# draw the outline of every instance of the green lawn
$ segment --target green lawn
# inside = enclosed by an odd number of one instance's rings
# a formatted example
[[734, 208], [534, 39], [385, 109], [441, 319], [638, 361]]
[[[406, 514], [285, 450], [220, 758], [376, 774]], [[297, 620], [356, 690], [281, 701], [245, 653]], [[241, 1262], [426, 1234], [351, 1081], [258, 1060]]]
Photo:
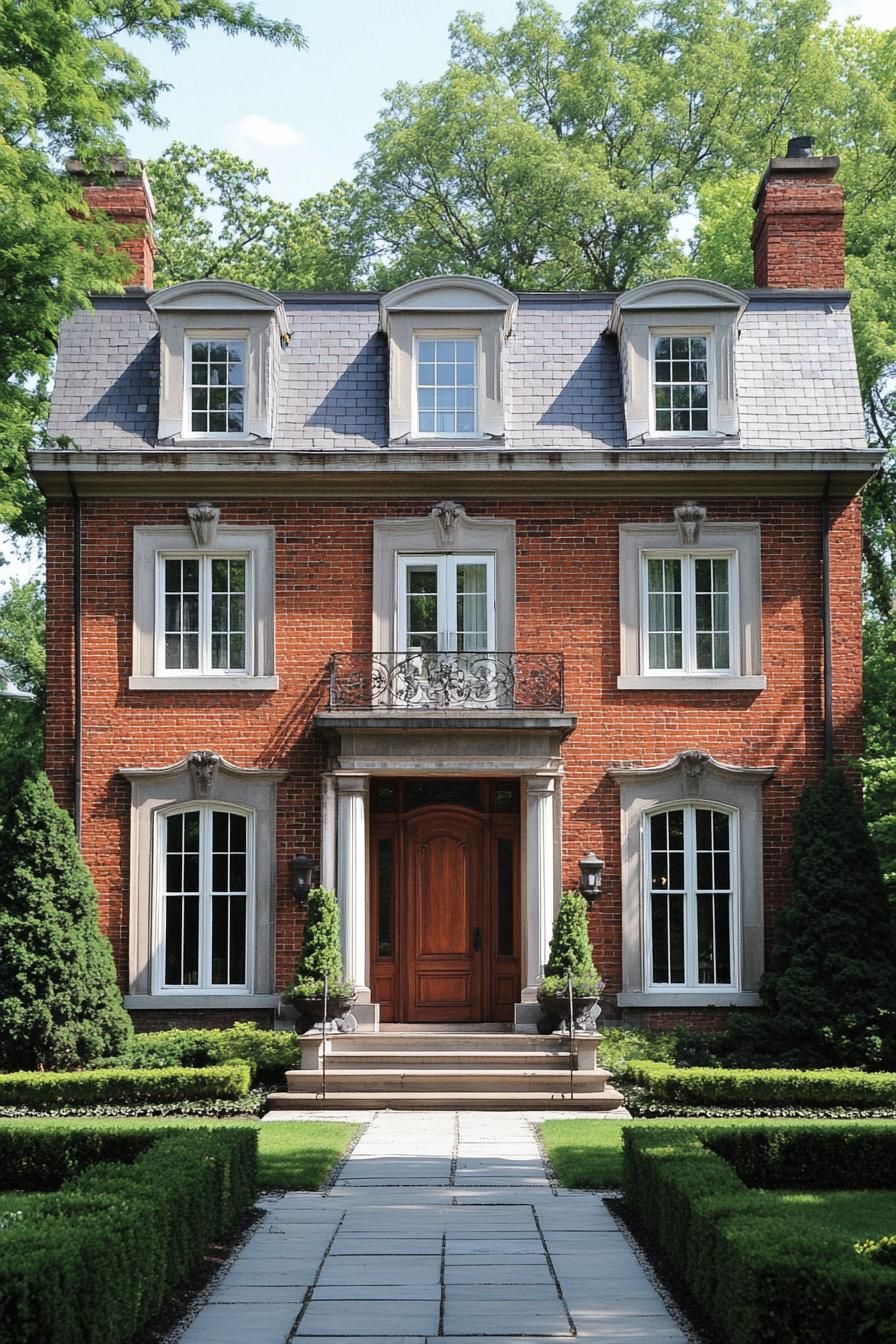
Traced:
[[281, 1121], [264, 1123], [248, 1118], [225, 1120], [171, 1117], [162, 1119], [113, 1117], [35, 1118], [0, 1121], [3, 1126], [117, 1126], [122, 1127], [218, 1125], [254, 1125], [259, 1133], [259, 1189], [315, 1190], [323, 1183], [358, 1131], [358, 1125], [323, 1121]]
[[[624, 1125], [648, 1125], [653, 1123], [678, 1126], [728, 1126], [740, 1124], [755, 1125], [764, 1123], [775, 1126], [804, 1123], [798, 1119], [769, 1118], [705, 1119], [664, 1119], [656, 1122], [649, 1120], [624, 1121], [599, 1119], [547, 1120], [540, 1125], [543, 1143], [560, 1184], [569, 1188], [599, 1189], [620, 1188], [622, 1184], [622, 1130]], [[892, 1121], [868, 1119], [861, 1121], [863, 1125], [892, 1123]]]

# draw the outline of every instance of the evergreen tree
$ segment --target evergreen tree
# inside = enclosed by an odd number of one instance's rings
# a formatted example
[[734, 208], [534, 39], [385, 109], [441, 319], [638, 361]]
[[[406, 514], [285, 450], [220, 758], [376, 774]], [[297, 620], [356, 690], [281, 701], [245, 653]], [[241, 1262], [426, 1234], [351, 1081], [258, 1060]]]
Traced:
[[818, 785], [805, 789], [796, 818], [790, 861], [791, 899], [776, 923], [775, 967], [764, 978], [762, 991], [772, 1015], [770, 1026], [784, 1063], [788, 1055], [803, 1064], [833, 1064], [886, 1067], [896, 1062], [896, 976], [894, 930], [878, 859], [857, 800], [842, 771], [828, 767]]
[[327, 888], [315, 888], [308, 894], [308, 911], [296, 980], [285, 997], [322, 995], [325, 972], [329, 977], [329, 992], [335, 995], [351, 991], [353, 987], [344, 981], [341, 948], [339, 909], [335, 894]]
[[553, 992], [555, 979], [563, 983], [556, 988], [565, 989], [567, 981], [567, 971], [572, 972], [575, 993], [595, 992], [601, 978], [595, 967], [587, 924], [587, 902], [580, 892], [571, 890], [562, 895], [554, 924], [544, 982]]
[[72, 1068], [106, 1056], [120, 1054], [133, 1030], [117, 987], [111, 947], [97, 925], [97, 892], [80, 852], [70, 817], [56, 803], [47, 777], [43, 773], [26, 780], [9, 805], [0, 828], [0, 1068]]

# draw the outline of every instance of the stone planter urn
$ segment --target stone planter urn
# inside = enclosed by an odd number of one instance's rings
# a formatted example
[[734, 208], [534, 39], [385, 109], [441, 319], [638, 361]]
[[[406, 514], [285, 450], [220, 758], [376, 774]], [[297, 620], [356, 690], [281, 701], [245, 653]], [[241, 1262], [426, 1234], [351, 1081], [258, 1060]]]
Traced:
[[[543, 1012], [537, 1024], [538, 1034], [550, 1034], [569, 1022], [569, 997], [567, 993], [555, 993], [539, 991], [537, 997]], [[601, 1012], [597, 994], [577, 995], [574, 991], [572, 1001], [573, 1024], [576, 1031], [593, 1032], [596, 1028], [596, 1021]]]
[[[349, 1034], [357, 1030], [358, 1022], [351, 1010], [356, 998], [354, 993], [348, 994], [332, 993], [327, 996], [327, 1014], [325, 1031]], [[315, 1028], [320, 1029], [324, 1022], [324, 997], [322, 993], [318, 995], [295, 995], [290, 1000], [297, 1013], [296, 1029], [298, 1034], [302, 1034]]]

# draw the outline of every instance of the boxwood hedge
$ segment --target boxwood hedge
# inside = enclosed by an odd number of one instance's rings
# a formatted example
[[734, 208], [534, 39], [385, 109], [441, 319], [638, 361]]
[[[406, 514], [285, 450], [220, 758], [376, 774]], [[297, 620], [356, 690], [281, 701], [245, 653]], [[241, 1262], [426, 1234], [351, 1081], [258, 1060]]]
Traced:
[[746, 1111], [782, 1113], [791, 1110], [896, 1111], [896, 1073], [870, 1073], [848, 1069], [805, 1070], [773, 1069], [688, 1068], [646, 1060], [630, 1060], [617, 1080], [622, 1086], [629, 1104], [640, 1114], [661, 1108], [667, 1113], [717, 1113], [721, 1107]]
[[[812, 1184], [817, 1187], [822, 1165], [836, 1148], [836, 1133], [846, 1138], [851, 1128], [832, 1121], [822, 1124], [788, 1125], [786, 1135], [758, 1135], [747, 1127], [737, 1129], [635, 1125], [624, 1128], [624, 1197], [649, 1239], [684, 1282], [728, 1344], [814, 1344], [817, 1340], [842, 1338], [866, 1344], [893, 1344], [896, 1339], [896, 1273], [816, 1224], [809, 1229], [797, 1206], [786, 1212], [762, 1191], [749, 1188], [719, 1150], [738, 1156], [753, 1177], [798, 1176], [808, 1164], [814, 1165]], [[887, 1149], [886, 1166], [892, 1172], [896, 1150], [896, 1126], [868, 1126], [840, 1162], [836, 1178], [842, 1189], [852, 1177], [863, 1179]], [[760, 1160], [764, 1144], [767, 1166]]]
[[51, 1110], [67, 1106], [137, 1105], [146, 1103], [173, 1102], [243, 1097], [249, 1089], [250, 1067], [245, 1061], [236, 1060], [217, 1066], [197, 1069], [175, 1068], [133, 1070], [117, 1069], [63, 1073], [23, 1072], [0, 1074], [0, 1106], [27, 1108], [31, 1110]]
[[[228, 1232], [255, 1198], [257, 1134], [253, 1127], [79, 1131], [75, 1134], [53, 1129], [36, 1136], [33, 1130], [3, 1129], [3, 1156], [12, 1163], [15, 1180], [30, 1184], [39, 1156], [51, 1161], [57, 1178], [69, 1166], [83, 1169], [53, 1193], [20, 1195], [21, 1207], [0, 1219], [0, 1344], [121, 1344], [160, 1309], [172, 1289], [196, 1267], [208, 1245]], [[47, 1158], [54, 1142], [60, 1150], [55, 1158]]]
[[253, 1085], [277, 1087], [281, 1085], [285, 1071], [299, 1066], [300, 1048], [295, 1031], [260, 1030], [255, 1023], [241, 1022], [228, 1029], [186, 1028], [140, 1033], [132, 1038], [125, 1053], [113, 1059], [96, 1061], [91, 1068], [134, 1068], [203, 1067], [241, 1058], [250, 1064]]

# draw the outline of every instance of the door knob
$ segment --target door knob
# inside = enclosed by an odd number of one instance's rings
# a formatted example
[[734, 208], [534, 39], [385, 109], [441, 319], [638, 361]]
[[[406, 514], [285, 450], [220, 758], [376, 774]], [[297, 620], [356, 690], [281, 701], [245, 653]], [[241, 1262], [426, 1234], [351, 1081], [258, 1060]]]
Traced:
[[474, 952], [481, 952], [481, 936], [480, 929], [476, 927], [473, 934], [473, 948]]

